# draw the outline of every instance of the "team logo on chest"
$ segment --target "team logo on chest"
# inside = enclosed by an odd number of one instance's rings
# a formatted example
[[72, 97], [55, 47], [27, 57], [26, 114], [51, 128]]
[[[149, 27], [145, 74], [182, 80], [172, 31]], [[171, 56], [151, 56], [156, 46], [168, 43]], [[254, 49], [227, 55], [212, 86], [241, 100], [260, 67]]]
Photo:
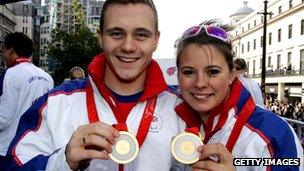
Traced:
[[153, 120], [150, 127], [149, 132], [156, 133], [157, 133], [161, 130], [163, 123], [163, 119], [158, 115], [154, 113]]

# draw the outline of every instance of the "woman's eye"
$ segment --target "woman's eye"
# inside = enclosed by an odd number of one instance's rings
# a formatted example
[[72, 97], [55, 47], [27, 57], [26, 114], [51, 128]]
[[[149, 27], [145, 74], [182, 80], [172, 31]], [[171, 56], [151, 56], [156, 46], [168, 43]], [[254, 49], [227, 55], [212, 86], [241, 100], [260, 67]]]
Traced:
[[194, 71], [190, 70], [185, 70], [181, 72], [183, 73], [183, 75], [189, 76], [194, 74]]
[[211, 76], [215, 76], [220, 73], [220, 71], [216, 69], [212, 69], [208, 70], [208, 75]]

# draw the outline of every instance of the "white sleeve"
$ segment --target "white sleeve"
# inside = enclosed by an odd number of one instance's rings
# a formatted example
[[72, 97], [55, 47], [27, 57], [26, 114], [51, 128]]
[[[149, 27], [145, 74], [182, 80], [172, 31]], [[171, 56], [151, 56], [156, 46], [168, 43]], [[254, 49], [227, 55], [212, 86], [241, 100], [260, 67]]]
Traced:
[[18, 102], [18, 98], [20, 89], [19, 85], [21, 84], [14, 75], [13, 75], [8, 72], [7, 72], [4, 79], [3, 84], [3, 93], [0, 97], [0, 131], [5, 129], [12, 123], [16, 113], [16, 107]]
[[71, 170], [66, 161], [65, 152], [65, 148], [61, 148], [60, 150], [53, 154], [51, 156], [48, 161], [46, 168], [46, 171], [52, 171], [56, 170], [65, 171], [71, 171]]

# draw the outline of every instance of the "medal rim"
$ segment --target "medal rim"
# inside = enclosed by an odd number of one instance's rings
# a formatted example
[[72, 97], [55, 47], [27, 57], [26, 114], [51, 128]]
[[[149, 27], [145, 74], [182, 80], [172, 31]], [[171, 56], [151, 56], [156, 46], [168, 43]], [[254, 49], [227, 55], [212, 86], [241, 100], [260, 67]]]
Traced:
[[135, 151], [133, 155], [134, 156], [132, 156], [127, 160], [121, 160], [113, 156], [112, 153], [109, 153], [110, 158], [117, 163], [121, 164], [125, 164], [130, 162], [134, 160], [137, 156], [139, 152], [139, 145], [137, 140], [134, 135], [133, 135], [130, 133], [126, 131], [119, 131], [120, 134], [128, 135], [134, 142], [135, 146]]
[[181, 137], [186, 136], [190, 136], [196, 139], [200, 144], [201, 145], [203, 145], [204, 144], [202, 140], [199, 137], [199, 136], [193, 133], [186, 132], [182, 132], [184, 133], [181, 133], [174, 137], [173, 141], [172, 139], [171, 148], [171, 152], [175, 159], [180, 162], [184, 164], [191, 164], [197, 162], [199, 160], [199, 156], [194, 159], [190, 160], [185, 160], [181, 158], [176, 154], [176, 150], [174, 148], [175, 145], [177, 140]]

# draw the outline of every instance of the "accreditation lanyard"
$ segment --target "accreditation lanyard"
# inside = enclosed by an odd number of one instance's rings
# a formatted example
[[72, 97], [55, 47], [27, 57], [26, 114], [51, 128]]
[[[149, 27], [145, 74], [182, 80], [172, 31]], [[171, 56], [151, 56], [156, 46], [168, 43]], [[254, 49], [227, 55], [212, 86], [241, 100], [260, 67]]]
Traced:
[[[153, 98], [148, 100], [143, 114], [141, 119], [137, 133], [136, 138], [139, 144], [139, 148], [142, 145], [148, 133], [150, 125], [151, 125], [153, 118], [154, 111], [156, 106], [156, 97]], [[90, 82], [89, 82], [86, 88], [86, 99], [88, 114], [88, 118], [90, 123], [92, 123], [100, 121], [98, 115], [95, 103], [94, 96], [93, 88]], [[121, 121], [123, 119], [118, 117], [120, 117], [119, 112], [112, 103], [109, 103], [109, 104], [114, 115], [117, 121]], [[119, 124], [114, 124], [114, 127], [120, 131], [127, 131], [127, 127], [126, 123], [117, 123]], [[124, 166], [120, 164], [119, 166], [119, 170], [122, 171]]]

